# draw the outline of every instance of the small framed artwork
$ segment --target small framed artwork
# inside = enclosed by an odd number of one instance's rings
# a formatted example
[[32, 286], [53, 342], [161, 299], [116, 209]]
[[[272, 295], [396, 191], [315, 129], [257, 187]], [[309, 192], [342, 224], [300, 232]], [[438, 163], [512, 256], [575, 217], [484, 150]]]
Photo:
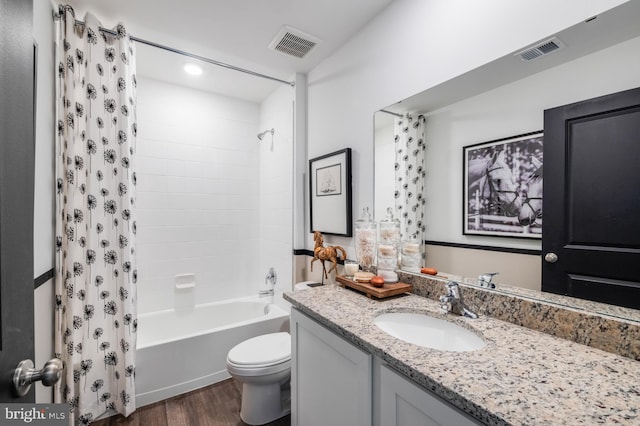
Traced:
[[538, 131], [463, 147], [463, 234], [541, 239], [542, 229], [543, 135], [542, 131]]
[[352, 184], [351, 175], [351, 148], [341, 150], [309, 160], [310, 204], [310, 232], [319, 231], [324, 234], [345, 236], [352, 237], [352, 199], [351, 188]]

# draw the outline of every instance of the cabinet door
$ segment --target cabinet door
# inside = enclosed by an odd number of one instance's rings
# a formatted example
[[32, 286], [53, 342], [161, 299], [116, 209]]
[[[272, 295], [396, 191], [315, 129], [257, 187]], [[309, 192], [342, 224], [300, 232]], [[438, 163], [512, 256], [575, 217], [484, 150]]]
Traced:
[[292, 353], [292, 425], [309, 426], [343, 425], [354, 426], [358, 425], [370, 426], [372, 417], [371, 377], [372, 373], [372, 356], [356, 347], [318, 323], [295, 309], [291, 311]]
[[395, 372], [385, 365], [380, 366], [380, 415], [381, 425], [388, 426], [413, 426], [417, 425], [432, 426], [463, 426], [482, 425], [482, 423], [473, 419], [429, 392]]

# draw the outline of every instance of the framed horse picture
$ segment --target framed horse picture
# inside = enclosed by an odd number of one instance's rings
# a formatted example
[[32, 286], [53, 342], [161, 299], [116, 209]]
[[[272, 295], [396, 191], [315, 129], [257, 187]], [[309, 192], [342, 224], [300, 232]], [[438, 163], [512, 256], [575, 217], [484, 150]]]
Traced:
[[351, 151], [350, 147], [342, 150], [334, 152], [309, 160], [310, 208], [310, 233], [317, 231], [330, 235], [352, 236], [352, 204]]
[[543, 131], [538, 131], [463, 147], [463, 234], [541, 239], [542, 231]]

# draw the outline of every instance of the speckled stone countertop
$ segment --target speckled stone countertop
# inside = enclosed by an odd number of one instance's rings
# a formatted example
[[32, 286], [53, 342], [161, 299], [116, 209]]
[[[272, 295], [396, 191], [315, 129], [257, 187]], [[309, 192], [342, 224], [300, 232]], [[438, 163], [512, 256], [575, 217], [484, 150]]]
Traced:
[[[296, 308], [363, 349], [377, 356], [405, 375], [472, 416], [490, 425], [576, 425], [609, 424], [640, 425], [640, 363], [631, 359], [486, 316], [474, 320], [451, 315], [443, 315], [436, 301], [412, 294], [408, 294], [380, 301], [370, 299], [354, 291], [332, 285], [285, 293], [285, 298]], [[479, 334], [488, 343], [484, 349], [468, 352], [449, 352], [420, 347], [403, 341], [386, 334], [373, 324], [373, 319], [381, 313], [394, 311], [421, 312], [455, 322]]]

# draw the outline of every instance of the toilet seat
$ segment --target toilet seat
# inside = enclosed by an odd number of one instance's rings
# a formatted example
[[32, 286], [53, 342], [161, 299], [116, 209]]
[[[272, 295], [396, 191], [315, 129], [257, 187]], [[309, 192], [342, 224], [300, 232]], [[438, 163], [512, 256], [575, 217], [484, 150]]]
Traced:
[[275, 373], [290, 368], [291, 352], [291, 338], [289, 333], [285, 332], [279, 332], [258, 336], [247, 340], [237, 345], [230, 350], [227, 357], [227, 366], [241, 374], [247, 374], [254, 375]]
[[289, 360], [276, 364], [251, 366], [234, 364], [227, 359], [226, 367], [228, 372], [233, 375], [240, 377], [248, 377], [267, 376], [284, 372], [290, 370], [291, 366], [291, 361]]

